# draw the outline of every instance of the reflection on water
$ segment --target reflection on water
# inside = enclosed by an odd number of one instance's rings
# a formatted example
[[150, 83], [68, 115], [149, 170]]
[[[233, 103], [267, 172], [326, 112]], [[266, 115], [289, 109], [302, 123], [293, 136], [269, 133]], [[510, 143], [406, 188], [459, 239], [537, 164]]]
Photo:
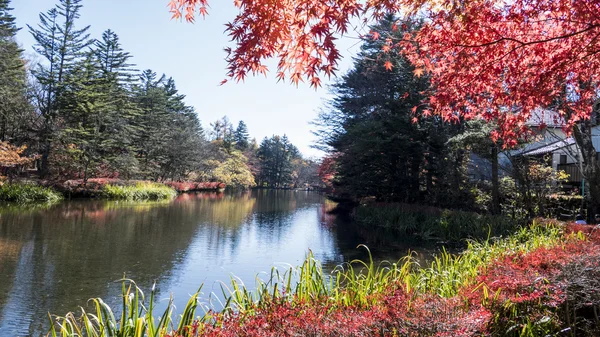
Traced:
[[[271, 266], [285, 263], [295, 265], [301, 262], [309, 249], [329, 268], [349, 259], [364, 258], [364, 252], [354, 249], [358, 243], [370, 243], [371, 238], [347, 225], [338, 225], [340, 220], [325, 213], [329, 206], [321, 195], [312, 192], [274, 191], [261, 190], [228, 194], [207, 193], [185, 194], [170, 202], [136, 203], [90, 200], [66, 201], [52, 207], [18, 211], [0, 208], [0, 326], [0, 336], [38, 335], [47, 329], [47, 313], [63, 314], [76, 310], [90, 298], [101, 297], [116, 306], [121, 285], [114, 282], [126, 275], [147, 291], [156, 280], [163, 306], [171, 293], [177, 306], [182, 308], [189, 297], [203, 282], [205, 295], [220, 291], [219, 281], [227, 281], [233, 273], [251, 287], [258, 272], [268, 271]], [[375, 253], [399, 257], [398, 251], [407, 252], [402, 246], [373, 241]]]

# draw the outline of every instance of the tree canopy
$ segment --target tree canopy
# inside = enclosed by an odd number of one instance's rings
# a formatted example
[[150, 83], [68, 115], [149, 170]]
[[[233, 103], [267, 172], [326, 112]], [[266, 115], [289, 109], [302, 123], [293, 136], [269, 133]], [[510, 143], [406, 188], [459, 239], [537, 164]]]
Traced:
[[[447, 120], [479, 117], [499, 122], [494, 138], [504, 138], [506, 146], [515, 145], [518, 137], [527, 131], [524, 123], [536, 107], [554, 105], [570, 126], [582, 119], [590, 118], [600, 75], [597, 71], [600, 65], [600, 3], [596, 0], [519, 0], [509, 1], [493, 0], [450, 1], [428, 0], [376, 0], [364, 2], [356, 0], [300, 0], [291, 2], [244, 0], [235, 0], [239, 13], [225, 26], [235, 46], [227, 49], [228, 76], [241, 81], [249, 74], [260, 74], [268, 71], [265, 61], [272, 58], [278, 59], [277, 74], [278, 79], [289, 78], [294, 84], [306, 79], [314, 86], [320, 86], [320, 76], [334, 74], [340, 54], [335, 42], [337, 34], [346, 33], [353, 19], [378, 20], [388, 13], [402, 14], [404, 19], [397, 22], [395, 27], [402, 27], [404, 21], [417, 18], [425, 23], [419, 31], [396, 38], [371, 31], [370, 38], [383, 40], [381, 60], [388, 69], [392, 67], [385, 54], [394, 49], [401, 49], [415, 66], [415, 75], [430, 74], [432, 87], [423, 103], [427, 105], [426, 114], [435, 113]], [[208, 0], [171, 0], [170, 7], [175, 18], [184, 17], [192, 22], [196, 12], [207, 15]]]

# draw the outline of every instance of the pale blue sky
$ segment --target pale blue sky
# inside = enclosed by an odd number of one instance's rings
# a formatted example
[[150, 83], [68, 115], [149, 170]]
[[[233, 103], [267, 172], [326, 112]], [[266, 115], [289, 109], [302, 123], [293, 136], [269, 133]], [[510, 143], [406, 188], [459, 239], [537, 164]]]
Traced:
[[[187, 95], [186, 103], [194, 106], [205, 128], [213, 121], [226, 114], [235, 125], [240, 120], [245, 120], [251, 135], [259, 141], [264, 137], [274, 134], [287, 134], [291, 141], [306, 155], [321, 155], [318, 151], [308, 148], [314, 140], [309, 122], [315, 118], [319, 109], [328, 95], [326, 85], [316, 91], [306, 84], [296, 87], [287, 83], [276, 83], [275, 76], [249, 78], [243, 83], [229, 82], [223, 86], [217, 85], [226, 75], [223, 47], [228, 46], [228, 38], [224, 33], [224, 24], [237, 13], [230, 0], [212, 0], [210, 14], [205, 20], [200, 19], [194, 24], [171, 20], [167, 6], [168, 0], [84, 0], [79, 27], [91, 24], [90, 33], [97, 39], [105, 29], [111, 29], [119, 35], [123, 48], [132, 54], [138, 69], [150, 69], [174, 78], [180, 92]], [[33, 40], [25, 24], [35, 26], [39, 23], [38, 14], [54, 7], [55, 0], [11, 0], [18, 26], [23, 28], [18, 35], [18, 39], [28, 54], [33, 54], [32, 46]], [[340, 39], [340, 51], [345, 57], [340, 63], [340, 70], [345, 71], [351, 66], [351, 57], [358, 49], [357, 39]]]

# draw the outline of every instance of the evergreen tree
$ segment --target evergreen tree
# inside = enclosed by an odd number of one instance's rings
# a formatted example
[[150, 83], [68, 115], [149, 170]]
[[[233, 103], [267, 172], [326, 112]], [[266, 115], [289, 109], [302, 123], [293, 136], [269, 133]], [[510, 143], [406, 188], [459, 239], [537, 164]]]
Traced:
[[136, 135], [141, 131], [134, 126], [134, 121], [140, 112], [133, 99], [131, 89], [134, 74], [133, 65], [129, 63], [131, 55], [122, 49], [117, 34], [110, 30], [106, 30], [100, 40], [95, 41], [92, 51], [102, 91], [106, 94], [108, 110], [107, 121], [103, 131], [108, 137], [105, 142], [107, 151], [104, 160], [112, 169], [119, 172], [126, 178], [136, 174], [138, 169], [138, 164], [135, 151], [134, 142]]
[[248, 129], [244, 121], [242, 119], [238, 124], [238, 125], [235, 131], [234, 136], [236, 147], [238, 149], [242, 151], [244, 151], [248, 149], [250, 144], [249, 141], [249, 136]]
[[140, 163], [140, 172], [142, 177], [146, 179], [171, 179], [176, 180], [185, 178], [190, 172], [198, 167], [204, 142], [203, 132], [194, 110], [183, 102], [185, 97], [179, 93], [172, 78], [167, 78], [163, 75], [159, 79], [154, 71], [146, 70], [140, 75], [140, 83], [134, 86], [135, 97], [141, 112], [135, 119], [135, 125], [141, 131], [134, 141]]
[[229, 137], [228, 141], [232, 143], [233, 141], [232, 137], [233, 133], [232, 131], [233, 127], [227, 116], [223, 116], [222, 118], [210, 124], [211, 128], [211, 136], [210, 134], [212, 140], [223, 140], [227, 137]]
[[[413, 106], [419, 106], [423, 98], [421, 94], [429, 86], [427, 78], [413, 76], [414, 69], [408, 60], [397, 52], [386, 53], [387, 62], [392, 63], [392, 71], [387, 69], [377, 59], [384, 41], [368, 39], [364, 43], [352, 69], [332, 86], [333, 99], [325, 110], [321, 112], [317, 124], [321, 148], [337, 154], [338, 181], [345, 191], [355, 197], [374, 196], [380, 200], [412, 202], [420, 199], [424, 184], [433, 189], [426, 192], [433, 194], [434, 181], [445, 173], [440, 165], [444, 162], [443, 148], [445, 131], [445, 125], [436, 119], [422, 119], [413, 124]], [[392, 25], [395, 20], [389, 16], [372, 29], [383, 36], [390, 34], [403, 34], [403, 31], [394, 32]]]
[[298, 150], [294, 145], [290, 143], [286, 135], [282, 137], [276, 135], [270, 138], [264, 138], [259, 147], [258, 154], [261, 169], [258, 177], [259, 185], [278, 188], [292, 183], [293, 160], [299, 158], [300, 154]]
[[94, 47], [83, 62], [73, 69], [71, 81], [62, 94], [64, 102], [76, 102], [62, 107], [65, 122], [59, 136], [65, 156], [72, 156], [74, 162], [79, 164], [74, 167], [84, 180], [97, 174], [112, 175], [116, 172], [127, 178], [136, 173], [137, 163], [132, 142], [136, 131], [131, 122], [137, 114], [137, 108], [132, 101], [128, 87], [131, 78], [128, 61], [130, 56], [120, 48], [117, 35], [107, 30], [101, 40], [95, 42]]
[[22, 51], [16, 42], [15, 37], [19, 29], [15, 26], [15, 18], [11, 15], [10, 0], [0, 0], [0, 141], [10, 141], [20, 144], [24, 142], [29, 133], [29, 128], [33, 118], [33, 111], [27, 95], [27, 80]]
[[51, 148], [51, 141], [56, 135], [56, 121], [61, 115], [61, 109], [65, 106], [73, 103], [64, 100], [61, 95], [74, 79], [71, 73], [84, 56], [86, 48], [93, 42], [87, 33], [89, 26], [76, 30], [76, 21], [80, 18], [81, 0], [60, 0], [57, 5], [46, 13], [40, 13], [40, 23], [37, 29], [28, 25], [29, 30], [36, 42], [34, 49], [47, 60], [47, 63], [42, 63], [32, 72], [43, 89], [43, 95], [40, 106], [40, 112], [43, 119], [43, 124], [40, 131], [40, 139], [42, 143], [41, 154], [42, 152], [41, 171], [43, 175], [48, 173], [48, 160]]
[[140, 166], [140, 173], [142, 178], [149, 179], [157, 179], [160, 174], [160, 168], [162, 164], [166, 159], [164, 150], [166, 142], [165, 133], [169, 119], [167, 105], [167, 96], [163, 86], [166, 79], [164, 75], [158, 78], [156, 73], [150, 70], [144, 70], [140, 76], [139, 83], [134, 86], [134, 92], [135, 100], [140, 109], [140, 113], [134, 121], [134, 125], [141, 131], [134, 141]]

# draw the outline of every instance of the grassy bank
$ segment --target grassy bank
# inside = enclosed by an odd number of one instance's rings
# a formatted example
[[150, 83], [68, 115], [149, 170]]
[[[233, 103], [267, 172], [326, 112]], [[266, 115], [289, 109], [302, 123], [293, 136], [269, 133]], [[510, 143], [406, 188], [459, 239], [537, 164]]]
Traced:
[[493, 242], [471, 243], [466, 251], [458, 256], [443, 253], [428, 266], [420, 266], [409, 256], [396, 263], [377, 265], [370, 261], [342, 265], [330, 275], [323, 272], [319, 263], [310, 255], [301, 266], [284, 271], [272, 270], [270, 280], [260, 283], [257, 290], [248, 289], [234, 279], [223, 291], [226, 296], [225, 309], [219, 313], [199, 308], [199, 292], [191, 297], [180, 318], [174, 316], [172, 304], [164, 313], [154, 313], [154, 292], [145, 300], [141, 291], [129, 280], [123, 281], [123, 304], [120, 317], [115, 317], [111, 309], [100, 299], [94, 299], [90, 313], [70, 314], [63, 317], [52, 317], [56, 327], [51, 336], [254, 336], [533, 336], [554, 335], [561, 331], [569, 331], [578, 336], [597, 336], [600, 320], [594, 314], [600, 310], [600, 300], [594, 288], [600, 274], [600, 234], [570, 234], [559, 227], [534, 225], [507, 238]]
[[0, 186], [0, 200], [4, 201], [21, 203], [46, 202], [46, 203], [59, 201], [63, 198], [61, 194], [50, 188], [39, 186], [33, 184], [19, 183], [6, 183]]
[[463, 211], [447, 210], [421, 205], [394, 203], [396, 204], [375, 204], [361, 205], [354, 209], [352, 215], [358, 225], [367, 228], [378, 228], [392, 232], [396, 235], [425, 239], [452, 241], [462, 241], [466, 238], [481, 239], [509, 234], [525, 223], [523, 222], [504, 216], [496, 216]]
[[114, 185], [108, 184], [103, 187], [101, 195], [103, 198], [115, 200], [130, 200], [134, 201], [139, 200], [156, 200], [173, 199], [178, 193], [172, 188], [163, 184], [148, 182], [138, 182], [133, 185]]

